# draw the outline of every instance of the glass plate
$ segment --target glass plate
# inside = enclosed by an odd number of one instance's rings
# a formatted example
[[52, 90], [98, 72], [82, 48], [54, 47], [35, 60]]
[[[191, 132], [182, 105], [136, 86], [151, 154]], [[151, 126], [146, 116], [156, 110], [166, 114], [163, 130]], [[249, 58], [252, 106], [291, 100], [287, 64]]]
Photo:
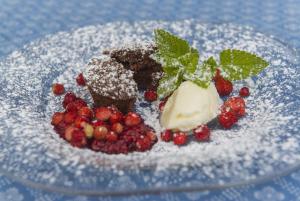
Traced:
[[[298, 167], [300, 159], [299, 110], [300, 95], [299, 84], [300, 77], [299, 60], [294, 50], [278, 40], [255, 31], [251, 28], [229, 24], [207, 24], [194, 20], [174, 21], [176, 22], [148, 21], [131, 23], [125, 22], [118, 22], [95, 26], [84, 27], [70, 32], [61, 32], [26, 45], [23, 49], [14, 52], [0, 63], [0, 168], [2, 173], [33, 187], [73, 194], [89, 194], [106, 195], [144, 193], [172, 191], [203, 190], [227, 187], [262, 180], [286, 173]], [[225, 48], [233, 48], [245, 50], [258, 54], [270, 62], [270, 66], [258, 76], [234, 84], [235, 96], [240, 87], [246, 85], [250, 87], [251, 95], [247, 100], [247, 114], [233, 129], [223, 130], [214, 125], [210, 143], [200, 143], [192, 141], [186, 146], [180, 148], [170, 143], [158, 142], [151, 151], [144, 153], [134, 153], [126, 155], [109, 155], [71, 147], [54, 132], [49, 121], [54, 111], [62, 110], [61, 103], [62, 97], [54, 97], [51, 92], [51, 84], [55, 82], [65, 83], [66, 89], [74, 91], [92, 104], [87, 89], [76, 86], [74, 78], [84, 69], [86, 64], [92, 57], [99, 56], [104, 49], [122, 45], [131, 42], [151, 41], [153, 37], [153, 30], [159, 26], [189, 40], [191, 44], [200, 50], [201, 60], [216, 55]], [[151, 124], [159, 134], [157, 103], [150, 105], [144, 102], [141, 94], [135, 106], [150, 126]]]

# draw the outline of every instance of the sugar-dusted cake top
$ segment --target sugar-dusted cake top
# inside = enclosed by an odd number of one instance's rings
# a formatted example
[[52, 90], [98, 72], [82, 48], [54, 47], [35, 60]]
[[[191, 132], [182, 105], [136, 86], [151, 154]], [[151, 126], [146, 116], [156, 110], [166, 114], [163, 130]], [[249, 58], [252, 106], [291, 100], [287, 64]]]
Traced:
[[151, 58], [151, 55], [155, 52], [156, 48], [155, 44], [149, 43], [142, 43], [140, 44], [130, 44], [126, 46], [120, 47], [116, 49], [112, 49], [108, 51], [105, 51], [105, 53], [110, 55], [110, 57], [115, 59], [119, 62], [123, 64], [125, 68], [135, 71], [143, 70], [147, 69], [151, 69], [151, 71], [161, 71], [161, 65], [159, 64]]
[[106, 56], [99, 58], [95, 58], [91, 60], [85, 72], [84, 72], [87, 83], [88, 86], [96, 93], [103, 96], [109, 97], [113, 99], [120, 100], [124, 100], [136, 97], [137, 91], [137, 85], [133, 79], [133, 73], [131, 70], [125, 69], [123, 65], [117, 62], [116, 60]]

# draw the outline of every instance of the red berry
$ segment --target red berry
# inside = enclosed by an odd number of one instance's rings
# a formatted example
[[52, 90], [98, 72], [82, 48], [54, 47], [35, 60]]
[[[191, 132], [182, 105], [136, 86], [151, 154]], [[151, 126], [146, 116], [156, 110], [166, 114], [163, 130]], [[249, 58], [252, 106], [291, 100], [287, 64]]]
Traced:
[[118, 139], [118, 135], [113, 131], [109, 131], [106, 137], [106, 140], [110, 142], [116, 142]]
[[144, 96], [145, 100], [150, 101], [148, 102], [152, 102], [156, 100], [157, 98], [157, 92], [153, 90], [147, 90], [146, 92], [145, 90]]
[[99, 120], [92, 122], [92, 124], [94, 127], [101, 126], [107, 126], [105, 127], [109, 126], [103, 121]]
[[182, 132], [176, 132], [175, 134], [174, 132], [173, 139], [174, 144], [178, 145], [182, 145], [186, 144], [187, 140], [187, 136], [186, 133]]
[[213, 81], [215, 81], [219, 79], [219, 78], [223, 78], [221, 74], [221, 73], [220, 69], [216, 69], [215, 76], [213, 77]]
[[239, 92], [239, 95], [242, 97], [248, 97], [250, 95], [249, 88], [247, 87], [242, 87]]
[[229, 99], [225, 101], [224, 105], [222, 106], [222, 110], [225, 111], [232, 110], [230, 111], [234, 112], [237, 117], [241, 117], [245, 115], [245, 107], [246, 107], [244, 99], [240, 97], [230, 97]]
[[117, 112], [119, 112], [118, 108], [116, 106], [112, 105], [111, 106], [107, 106], [108, 109], [110, 109], [112, 113]]
[[67, 105], [72, 102], [76, 100], [77, 99], [76, 95], [72, 92], [67, 92], [64, 97], [63, 103], [63, 107], [66, 108]]
[[157, 137], [154, 131], [150, 130], [151, 131], [146, 132], [146, 135], [151, 141], [153, 143], [157, 142]]
[[140, 151], [145, 151], [150, 149], [151, 147], [151, 139], [150, 141], [149, 137], [145, 136], [141, 136], [136, 142], [136, 146], [139, 152]]
[[54, 126], [55, 133], [56, 132], [61, 136], [59, 137], [65, 138], [65, 131], [68, 125], [69, 124], [67, 124], [63, 121], [61, 121], [58, 125]]
[[66, 107], [66, 111], [72, 111], [77, 112], [77, 108], [74, 102], [69, 103]]
[[122, 124], [118, 122], [116, 123], [115, 123], [111, 126], [111, 130], [119, 134], [123, 132], [123, 128], [124, 128]]
[[218, 116], [218, 120], [220, 124], [223, 128], [228, 129], [234, 125], [238, 120], [238, 119], [235, 114], [235, 113], [230, 110], [229, 111], [225, 111], [221, 112], [222, 113]]
[[51, 124], [55, 126], [58, 125], [61, 121], [62, 123], [63, 117], [64, 119], [64, 114], [61, 112], [55, 112], [52, 117], [52, 119]]
[[166, 130], [162, 132], [161, 133], [161, 139], [166, 142], [170, 142], [172, 139], [172, 131], [170, 130]]
[[65, 132], [64, 136], [67, 141], [71, 141], [72, 139], [73, 133], [75, 130], [79, 130], [73, 126], [70, 126], [65, 129]]
[[94, 138], [98, 140], [105, 140], [108, 132], [108, 129], [104, 126], [97, 126], [94, 130]]
[[74, 122], [77, 116], [77, 113], [73, 111], [70, 111], [64, 114], [64, 122], [70, 124]]
[[95, 115], [98, 120], [104, 121], [108, 120], [111, 116], [112, 113], [110, 109], [106, 107], [100, 107], [96, 109]]
[[129, 112], [125, 117], [124, 121], [126, 126], [134, 126], [140, 124], [142, 121], [141, 117], [137, 113], [131, 112]]
[[162, 112], [166, 103], [166, 101], [161, 101], [159, 104], [159, 110]]
[[231, 82], [230, 81], [223, 78], [220, 78], [215, 81], [215, 85], [218, 93], [219, 93], [220, 96], [227, 96], [232, 92], [233, 88], [233, 86]]
[[110, 123], [113, 124], [119, 122], [121, 122], [123, 118], [123, 114], [122, 113], [118, 111], [114, 111], [114, 113], [113, 111], [109, 119]]
[[71, 143], [73, 146], [81, 148], [86, 146], [87, 143], [85, 133], [81, 130], [75, 130], [72, 132], [72, 136]]
[[65, 89], [63, 85], [58, 83], [56, 83], [52, 85], [52, 90], [55, 95], [60, 95], [64, 93], [65, 91]]
[[76, 99], [76, 100], [70, 103], [66, 106], [66, 111], [76, 111], [76, 112], [82, 108], [82, 107], [86, 107], [87, 105], [87, 104], [84, 100], [80, 99]]
[[82, 116], [77, 116], [74, 122], [74, 126], [78, 128], [83, 128], [85, 124], [89, 122], [89, 121], [86, 117]]
[[83, 107], [79, 109], [78, 114], [79, 116], [83, 116], [89, 119], [91, 119], [93, 116], [93, 111], [88, 107]]
[[194, 134], [196, 140], [201, 141], [209, 141], [210, 137], [210, 129], [206, 126], [208, 125], [203, 125], [199, 126], [195, 129], [193, 130]]
[[74, 101], [75, 107], [76, 105], [77, 110], [81, 109], [82, 107], [86, 107], [87, 105], [87, 104], [83, 99], [79, 98], [78, 98]]
[[76, 78], [76, 80], [77, 84], [81, 86], [85, 86], [86, 84], [84, 77], [82, 73], [80, 73]]

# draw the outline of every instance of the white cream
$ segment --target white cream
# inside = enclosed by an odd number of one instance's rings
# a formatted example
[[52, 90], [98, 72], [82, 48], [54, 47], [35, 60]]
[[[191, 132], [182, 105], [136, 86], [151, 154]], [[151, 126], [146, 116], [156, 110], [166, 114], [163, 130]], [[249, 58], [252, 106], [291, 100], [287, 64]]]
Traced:
[[220, 106], [222, 102], [213, 83], [210, 84], [208, 88], [202, 88], [190, 81], [185, 81], [175, 90], [166, 103], [161, 116], [160, 121], [163, 127], [167, 129], [177, 129], [183, 131], [188, 131], [193, 129], [202, 124], [205, 124], [213, 119], [217, 116]]

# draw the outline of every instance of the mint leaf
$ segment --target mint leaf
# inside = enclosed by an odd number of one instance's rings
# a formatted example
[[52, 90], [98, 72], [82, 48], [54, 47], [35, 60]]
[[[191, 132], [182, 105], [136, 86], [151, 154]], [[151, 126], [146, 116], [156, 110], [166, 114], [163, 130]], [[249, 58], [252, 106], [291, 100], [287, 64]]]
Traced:
[[212, 74], [210, 69], [210, 65], [202, 63], [204, 64], [200, 65], [197, 65], [197, 67], [194, 73], [185, 73], [183, 76], [185, 80], [189, 80], [193, 82], [199, 86], [203, 88], [207, 88], [210, 84], [212, 79]]
[[185, 54], [189, 53], [191, 48], [190, 47], [187, 41], [184, 40], [176, 36], [171, 34], [168, 32], [161, 29], [157, 29], [154, 31], [155, 37], [155, 41], [158, 48], [158, 52], [161, 58], [162, 57], [177, 58]]
[[232, 81], [244, 79], [258, 74], [269, 65], [265, 60], [259, 57], [254, 54], [249, 53], [245, 51], [238, 50], [232, 49], [228, 49], [223, 51], [220, 53], [220, 64], [222, 69], [225, 73], [226, 74], [226, 78]]
[[[158, 62], [162, 64], [163, 68], [165, 68], [165, 74], [171, 72], [172, 74], [179, 69], [183, 69], [186, 71], [191, 73], [195, 71], [199, 58], [199, 54], [197, 50], [189, 45], [187, 41], [180, 38], [164, 30], [159, 29], [155, 31], [155, 41], [158, 49], [155, 54], [154, 59]], [[171, 69], [176, 67], [176, 70]]]
[[208, 59], [203, 62], [203, 68], [204, 68], [210, 71], [212, 77], [214, 76], [217, 68], [217, 63], [213, 57], [209, 57]]
[[165, 74], [161, 80], [159, 81], [159, 85], [157, 89], [157, 92], [160, 98], [163, 98], [169, 95], [175, 90], [176, 90], [182, 81], [183, 78], [182, 75], [183, 74], [181, 70], [176, 76], [172, 76], [168, 75]]
[[195, 71], [198, 64], [199, 59], [199, 55], [198, 51], [193, 48], [190, 52], [180, 57], [179, 58], [179, 62], [183, 65], [184, 69], [187, 73], [193, 73]]

